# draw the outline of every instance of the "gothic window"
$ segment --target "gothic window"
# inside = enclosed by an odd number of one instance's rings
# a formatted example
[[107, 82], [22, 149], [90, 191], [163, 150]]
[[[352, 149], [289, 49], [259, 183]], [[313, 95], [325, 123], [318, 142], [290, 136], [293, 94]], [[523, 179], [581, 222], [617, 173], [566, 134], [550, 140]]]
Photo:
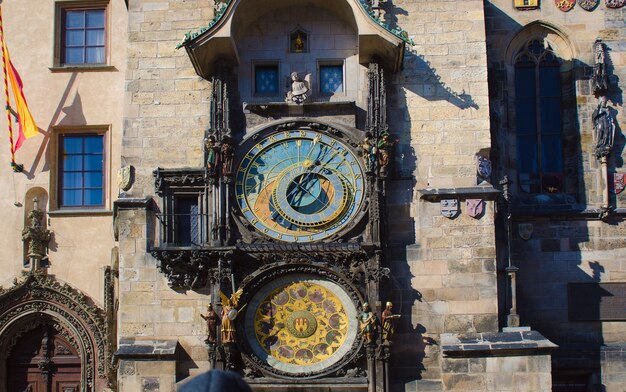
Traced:
[[532, 40], [521, 50], [515, 60], [515, 129], [517, 149], [517, 164], [519, 183], [522, 191], [530, 193], [555, 193], [563, 191], [563, 165], [561, 87], [560, 60], [556, 57], [549, 44], [542, 40]]

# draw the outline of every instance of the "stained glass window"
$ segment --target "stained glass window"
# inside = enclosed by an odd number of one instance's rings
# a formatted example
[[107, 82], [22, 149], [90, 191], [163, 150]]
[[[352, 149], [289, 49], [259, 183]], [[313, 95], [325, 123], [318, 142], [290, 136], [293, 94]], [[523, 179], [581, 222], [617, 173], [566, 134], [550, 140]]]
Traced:
[[342, 65], [321, 65], [319, 78], [320, 82], [320, 92], [323, 94], [332, 94], [336, 93], [343, 92], [343, 69]]
[[278, 65], [255, 65], [255, 94], [267, 95], [278, 94]]
[[104, 136], [95, 134], [85, 135], [60, 135], [60, 166], [59, 191], [60, 205], [64, 207], [91, 207], [104, 205]]

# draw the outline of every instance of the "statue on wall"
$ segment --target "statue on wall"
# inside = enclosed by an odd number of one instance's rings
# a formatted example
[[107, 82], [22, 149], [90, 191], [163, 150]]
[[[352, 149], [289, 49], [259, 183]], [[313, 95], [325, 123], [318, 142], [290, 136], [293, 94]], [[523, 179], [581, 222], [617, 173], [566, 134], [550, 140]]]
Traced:
[[374, 344], [374, 337], [377, 323], [377, 319], [373, 312], [370, 309], [368, 303], [364, 303], [361, 311], [358, 316], [359, 324], [359, 330], [364, 339], [367, 344]]
[[592, 90], [594, 94], [599, 95], [606, 95], [609, 87], [609, 83], [608, 79], [605, 55], [605, 45], [599, 40], [594, 43], [594, 70], [592, 78]]
[[209, 176], [213, 176], [217, 174], [217, 169], [219, 153], [219, 148], [217, 147], [215, 137], [211, 135], [205, 139], [204, 145], [206, 153], [206, 164], [207, 172]]
[[290, 76], [291, 84], [290, 89], [287, 93], [286, 102], [292, 102], [298, 104], [302, 104], [308, 99], [310, 90], [310, 81], [311, 75], [310, 73], [305, 76], [304, 81], [300, 78], [297, 72], [292, 72]]
[[44, 214], [38, 207], [39, 202], [37, 198], [34, 198], [33, 210], [28, 214], [28, 218], [30, 221], [30, 225], [24, 228], [22, 232], [22, 238], [24, 243], [27, 247], [27, 257], [28, 259], [25, 263], [33, 261], [31, 267], [35, 269], [39, 268], [41, 266], [37, 263], [46, 256], [49, 242], [51, 241], [52, 232], [44, 228], [41, 222]]
[[615, 123], [609, 108], [607, 106], [607, 96], [601, 96], [597, 107], [594, 111], [592, 117], [595, 132], [596, 142], [596, 147], [595, 154], [597, 159], [608, 156], [610, 153], [613, 146], [615, 127]]
[[237, 309], [238, 305], [239, 299], [243, 293], [243, 289], [239, 289], [228, 298], [221, 291], [220, 294], [222, 299], [221, 332], [221, 337], [222, 343], [231, 343], [235, 342], [235, 336], [236, 330], [235, 325], [235, 321], [239, 313], [244, 308]]
[[225, 140], [222, 144], [220, 152], [221, 157], [222, 161], [221, 165], [222, 167], [222, 176], [227, 177], [231, 175], [235, 149], [233, 143], [229, 140]]
[[205, 315], [201, 314], [201, 317], [206, 321], [207, 327], [207, 339], [204, 341], [207, 343], [216, 343], [217, 339], [217, 327], [219, 323], [219, 318], [213, 307], [211, 303], [207, 307], [207, 314]]
[[395, 331], [395, 323], [401, 316], [397, 314], [393, 314], [393, 304], [387, 301], [385, 310], [382, 313], [382, 342], [391, 342]]
[[364, 139], [361, 145], [361, 148], [364, 154], [366, 167], [366, 171], [369, 173], [374, 173], [378, 167], [377, 162], [378, 164], [377, 144], [370, 139], [369, 133]]

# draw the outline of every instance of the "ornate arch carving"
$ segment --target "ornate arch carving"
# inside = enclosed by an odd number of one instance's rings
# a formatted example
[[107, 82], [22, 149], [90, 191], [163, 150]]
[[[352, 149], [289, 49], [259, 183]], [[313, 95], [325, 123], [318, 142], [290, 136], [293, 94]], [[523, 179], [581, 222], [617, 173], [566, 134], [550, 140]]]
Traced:
[[115, 375], [110, 360], [112, 352], [108, 337], [108, 327], [104, 311], [95, 304], [89, 297], [68, 285], [58, 282], [54, 277], [40, 274], [28, 274], [23, 281], [14, 281], [14, 286], [8, 289], [0, 289], [0, 383], [6, 383], [7, 357], [19, 338], [35, 327], [44, 324], [49, 324], [62, 334], [78, 353], [81, 359], [81, 391], [98, 391], [107, 386], [112, 387], [115, 381]]
[[[539, 38], [544, 39], [550, 44], [556, 55], [563, 60], [565, 65], [571, 66], [571, 61], [576, 57], [576, 49], [572, 42], [568, 39], [567, 35], [558, 28], [548, 23], [540, 21], [536, 21], [523, 27], [512, 36], [506, 49], [505, 62], [509, 65], [513, 64], [518, 53], [526, 44], [530, 40]], [[568, 69], [562, 69], [563, 72]]]

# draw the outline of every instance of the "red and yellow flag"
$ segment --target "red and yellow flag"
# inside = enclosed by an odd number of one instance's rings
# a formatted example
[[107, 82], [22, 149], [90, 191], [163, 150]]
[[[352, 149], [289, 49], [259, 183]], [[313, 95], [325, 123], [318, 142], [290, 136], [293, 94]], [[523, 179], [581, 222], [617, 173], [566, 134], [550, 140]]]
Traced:
[[5, 69], [8, 74], [11, 83], [11, 87], [13, 94], [15, 107], [17, 115], [17, 120], [19, 124], [19, 134], [16, 141], [14, 142], [13, 151], [14, 152], [18, 150], [26, 139], [36, 136], [39, 132], [35, 122], [29, 109], [27, 103], [23, 90], [23, 83], [17, 71], [11, 62], [8, 49], [3, 38], [2, 42], [4, 54], [4, 65]]

